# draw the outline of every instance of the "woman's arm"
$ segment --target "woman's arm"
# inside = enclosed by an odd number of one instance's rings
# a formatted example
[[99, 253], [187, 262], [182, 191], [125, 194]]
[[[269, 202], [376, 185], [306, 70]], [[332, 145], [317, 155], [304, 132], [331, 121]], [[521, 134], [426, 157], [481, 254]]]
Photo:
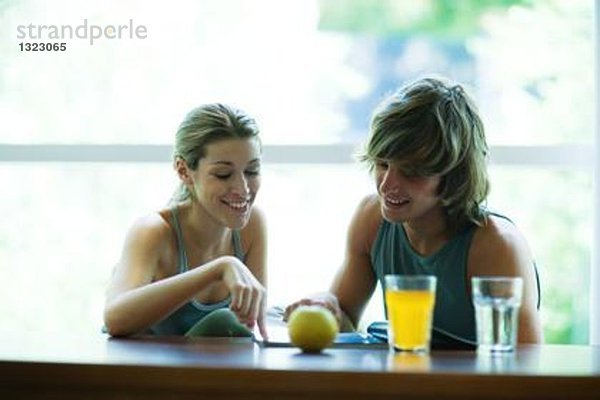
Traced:
[[470, 288], [470, 278], [474, 276], [520, 276], [523, 280], [523, 297], [519, 317], [518, 341], [526, 343], [541, 343], [543, 339], [541, 320], [537, 307], [538, 297], [537, 282], [533, 259], [526, 240], [513, 223], [498, 217], [490, 216], [486, 225], [478, 229], [474, 237], [468, 263], [468, 284]]
[[157, 215], [139, 220], [128, 233], [121, 258], [115, 270], [108, 289], [104, 315], [105, 326], [110, 334], [114, 336], [130, 335], [141, 332], [164, 318], [188, 301], [199, 291], [214, 282], [220, 280], [224, 282], [232, 295], [232, 304], [243, 310], [252, 309], [247, 305], [262, 301], [265, 291], [245, 265], [235, 257], [228, 256], [220, 257], [184, 273], [153, 282], [153, 278], [158, 270], [160, 261], [170, 240], [165, 231], [169, 226]]

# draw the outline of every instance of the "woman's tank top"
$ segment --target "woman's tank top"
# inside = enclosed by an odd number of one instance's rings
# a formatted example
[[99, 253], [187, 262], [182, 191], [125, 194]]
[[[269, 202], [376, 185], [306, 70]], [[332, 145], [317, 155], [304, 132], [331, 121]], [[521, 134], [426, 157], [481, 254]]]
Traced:
[[[211, 312], [217, 309], [227, 307], [230, 303], [230, 297], [217, 303], [209, 304], [202, 303], [194, 299], [182, 306], [167, 317], [154, 325], [150, 329], [150, 333], [157, 335], [183, 335], [195, 324]], [[184, 244], [182, 232], [177, 215], [176, 206], [171, 211], [173, 225], [176, 235], [178, 254], [178, 273], [182, 273], [189, 270], [188, 262]], [[235, 229], [232, 233], [232, 243], [235, 256], [243, 262], [245, 261], [245, 256], [241, 242], [240, 232]]]

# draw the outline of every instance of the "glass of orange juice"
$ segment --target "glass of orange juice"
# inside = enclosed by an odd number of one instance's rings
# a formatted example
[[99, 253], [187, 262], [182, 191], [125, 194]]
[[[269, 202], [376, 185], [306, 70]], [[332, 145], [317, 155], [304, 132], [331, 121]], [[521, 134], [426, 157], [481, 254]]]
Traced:
[[389, 323], [388, 334], [388, 342], [395, 350], [402, 351], [425, 352], [429, 350], [431, 337], [433, 313], [435, 301], [436, 277], [428, 275], [385, 275], [385, 299]]

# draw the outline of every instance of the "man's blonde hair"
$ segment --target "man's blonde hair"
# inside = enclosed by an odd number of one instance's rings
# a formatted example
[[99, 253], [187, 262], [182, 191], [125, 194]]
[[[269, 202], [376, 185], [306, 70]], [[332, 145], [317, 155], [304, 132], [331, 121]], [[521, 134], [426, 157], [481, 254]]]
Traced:
[[486, 199], [489, 192], [489, 182], [487, 172], [487, 160], [488, 148], [485, 137], [484, 127], [474, 103], [461, 85], [439, 78], [428, 77], [417, 80], [404, 86], [380, 104], [374, 113], [371, 121], [370, 134], [363, 153], [358, 156], [360, 160], [366, 162], [371, 170], [377, 160], [397, 161], [408, 176], [441, 176], [439, 192], [450, 229], [455, 231], [459, 230], [469, 222], [481, 225], [486, 220], [481, 205]]

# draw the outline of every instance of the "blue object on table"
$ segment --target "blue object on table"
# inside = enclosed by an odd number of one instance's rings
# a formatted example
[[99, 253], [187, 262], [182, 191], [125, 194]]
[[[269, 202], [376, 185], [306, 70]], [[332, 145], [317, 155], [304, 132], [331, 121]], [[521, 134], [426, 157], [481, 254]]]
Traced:
[[[431, 349], [436, 350], [475, 350], [477, 346], [476, 342], [466, 339], [434, 326], [431, 342]], [[388, 338], [388, 321], [377, 321], [370, 324], [367, 328], [367, 333], [380, 340], [387, 342]]]

